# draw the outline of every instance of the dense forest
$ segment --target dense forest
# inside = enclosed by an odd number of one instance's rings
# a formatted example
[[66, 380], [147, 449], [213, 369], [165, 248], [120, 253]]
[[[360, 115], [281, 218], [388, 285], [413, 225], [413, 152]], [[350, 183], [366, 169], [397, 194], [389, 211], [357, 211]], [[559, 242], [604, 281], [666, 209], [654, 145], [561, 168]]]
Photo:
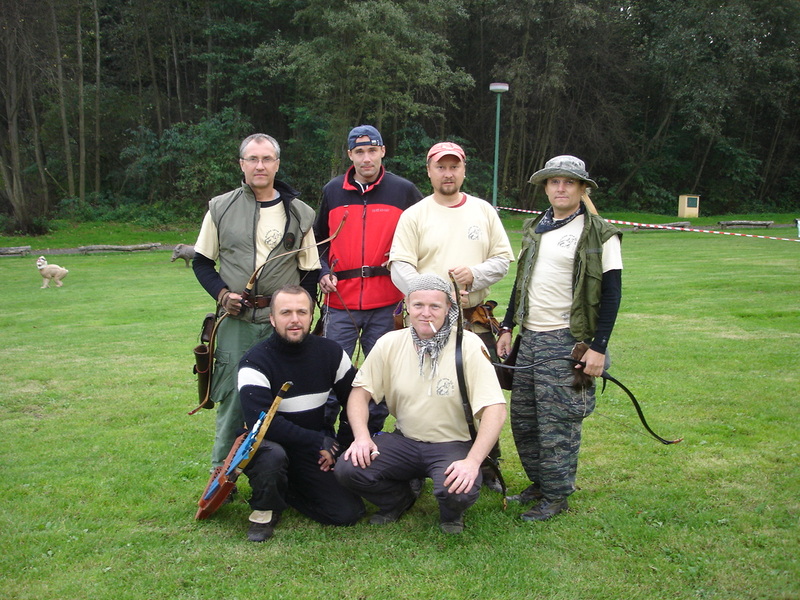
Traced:
[[599, 207], [674, 214], [679, 194], [700, 194], [704, 214], [795, 210], [800, 192], [800, 1], [793, 0], [263, 0], [0, 0], [0, 123], [0, 225], [7, 230], [34, 232], [45, 229], [51, 218], [142, 217], [165, 220], [198, 215], [210, 197], [238, 185], [237, 145], [244, 136], [257, 131], [274, 135], [282, 144], [281, 177], [302, 191], [305, 199], [315, 205], [322, 185], [346, 166], [345, 137], [351, 126], [370, 122], [383, 132], [390, 169], [415, 181], [427, 193], [424, 154], [434, 141], [456, 140], [468, 150], [468, 191], [491, 199], [497, 98], [489, 83], [506, 82], [511, 89], [500, 97], [499, 204], [538, 209], [545, 201], [526, 180], [552, 156], [567, 153], [582, 157], [601, 188], [594, 196]]

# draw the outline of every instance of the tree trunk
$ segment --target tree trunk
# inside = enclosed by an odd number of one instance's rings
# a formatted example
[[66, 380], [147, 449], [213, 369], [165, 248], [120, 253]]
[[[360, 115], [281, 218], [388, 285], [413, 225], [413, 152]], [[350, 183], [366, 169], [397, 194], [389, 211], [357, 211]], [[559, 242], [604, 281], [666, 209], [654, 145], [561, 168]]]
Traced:
[[93, 0], [92, 5], [94, 17], [95, 35], [95, 100], [94, 104], [95, 132], [95, 172], [94, 191], [96, 195], [100, 195], [101, 177], [101, 130], [100, 107], [101, 81], [101, 45], [100, 24], [97, 0]]
[[783, 116], [778, 114], [777, 118], [771, 139], [768, 154], [764, 163], [761, 180], [761, 184], [758, 191], [758, 202], [762, 203], [768, 190], [771, 180], [771, 175], [772, 165], [778, 142], [781, 138], [783, 121]]
[[53, 29], [53, 39], [55, 47], [55, 53], [57, 80], [57, 89], [59, 105], [59, 113], [61, 124], [64, 158], [68, 187], [68, 193], [70, 197], [75, 197], [76, 192], [70, 140], [66, 108], [66, 96], [64, 76], [63, 59], [58, 28], [58, 24], [54, 4], [54, 0], [49, 0], [48, 4], [50, 9]]
[[[206, 40], [208, 58], [206, 64], [206, 115], [209, 119], [213, 114], [213, 65], [210, 57], [213, 49], [213, 42], [211, 34], [209, 33]], [[212, 22], [210, 1], [207, 1], [205, 5], [205, 13], [207, 26], [209, 26]]]
[[79, 173], [78, 196], [82, 204], [85, 202], [86, 180], [86, 140], [85, 117], [85, 96], [83, 69], [82, 34], [82, 24], [80, 7], [78, 7], [76, 19], [76, 41], [77, 75], [78, 115], [79, 124], [78, 131], [79, 162], [78, 167]]
[[694, 183], [688, 193], [694, 194], [698, 186], [704, 170], [707, 160], [716, 138], [712, 136], [709, 140], [704, 153], [703, 157], [699, 166], [697, 170], [697, 174]]
[[150, 68], [150, 74], [152, 90], [152, 95], [156, 116], [157, 132], [160, 137], [163, 133], [163, 119], [160, 93], [158, 83], [158, 74], [155, 63], [155, 59], [149, 27], [146, 23], [144, 29], [149, 68]]
[[175, 90], [178, 108], [178, 118], [180, 122], [184, 122], [183, 111], [183, 101], [181, 83], [181, 72], [179, 67], [178, 52], [178, 46], [175, 31], [174, 20], [171, 20], [170, 25], [170, 31], [172, 50], [172, 57], [175, 76]]
[[665, 115], [658, 129], [652, 138], [648, 142], [642, 152], [637, 163], [634, 167], [628, 174], [617, 189], [617, 194], [621, 193], [622, 191], [633, 178], [640, 168], [644, 165], [651, 150], [656, 143], [660, 142], [661, 138], [666, 135], [667, 128], [674, 112], [676, 104], [675, 100], [671, 100]]
[[19, 128], [19, 114], [23, 98], [23, 92], [20, 85], [19, 77], [23, 70], [19, 53], [19, 31], [14, 27], [4, 33], [2, 41], [5, 45], [5, 84], [0, 91], [3, 95], [5, 111], [4, 119], [7, 123], [7, 139], [5, 144], [6, 148], [0, 147], [3, 154], [0, 158], [0, 175], [3, 181], [6, 194], [12, 206], [16, 222], [24, 231], [32, 223], [23, 191]]
[[37, 167], [42, 191], [42, 201], [37, 212], [45, 217], [48, 214], [50, 206], [49, 188], [46, 176], [44, 155], [41, 142], [39, 122], [34, 100], [33, 84], [28, 71], [27, 95], [32, 131], [32, 139]]

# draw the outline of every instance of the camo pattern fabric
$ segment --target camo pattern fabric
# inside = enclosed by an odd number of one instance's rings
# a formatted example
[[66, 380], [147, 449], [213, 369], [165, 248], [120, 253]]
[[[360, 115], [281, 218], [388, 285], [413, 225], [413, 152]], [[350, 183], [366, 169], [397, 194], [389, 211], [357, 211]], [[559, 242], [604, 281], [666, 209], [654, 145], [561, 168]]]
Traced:
[[[575, 491], [575, 483], [581, 438], [582, 420], [594, 411], [595, 405], [595, 386], [577, 391], [573, 389], [573, 364], [566, 361], [554, 360], [533, 368], [515, 371], [510, 406], [512, 432], [521, 462], [530, 481], [539, 485], [546, 499], [553, 501], [567, 497]], [[576, 341], [568, 329], [545, 332], [535, 332], [523, 329], [517, 365], [522, 366], [547, 358], [568, 357]]]

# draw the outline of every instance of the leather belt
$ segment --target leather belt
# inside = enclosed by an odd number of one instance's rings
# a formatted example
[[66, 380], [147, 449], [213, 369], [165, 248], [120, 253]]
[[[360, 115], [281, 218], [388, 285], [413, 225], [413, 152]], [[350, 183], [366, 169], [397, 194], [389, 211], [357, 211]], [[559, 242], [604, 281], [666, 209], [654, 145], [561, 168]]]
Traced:
[[269, 307], [271, 302], [272, 296], [270, 295], [258, 295], [260, 296], [255, 296], [250, 299], [252, 303], [254, 308], [260, 309], [264, 308]]
[[366, 278], [380, 276], [390, 276], [390, 270], [382, 266], [363, 266], [358, 268], [340, 271], [335, 271], [334, 274], [339, 280], [343, 280], [355, 278]]

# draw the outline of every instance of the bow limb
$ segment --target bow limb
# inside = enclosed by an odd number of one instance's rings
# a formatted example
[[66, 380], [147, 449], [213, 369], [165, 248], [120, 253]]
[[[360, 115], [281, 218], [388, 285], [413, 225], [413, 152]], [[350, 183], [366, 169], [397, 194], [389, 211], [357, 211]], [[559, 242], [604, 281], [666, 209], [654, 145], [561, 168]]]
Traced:
[[211, 380], [213, 376], [213, 363], [216, 344], [216, 340], [217, 330], [222, 321], [229, 315], [225, 313], [216, 319], [207, 347], [207, 352], [209, 357], [208, 372], [208, 380], [204, 397], [196, 408], [188, 413], [190, 416], [196, 413], [202, 408], [213, 408], [214, 404], [211, 400]]
[[[681, 442], [684, 438], [680, 438], [673, 440], [668, 440], [656, 434], [647, 422], [641, 407], [631, 390], [610, 374], [605, 369], [600, 377], [603, 379], [603, 388], [608, 380], [623, 390], [631, 401], [643, 426], [649, 434], [663, 444], [668, 445], [675, 444]], [[578, 365], [586, 364], [570, 357], [550, 357], [552, 358], [541, 359], [527, 365], [513, 366], [500, 363], [491, 363], [496, 367], [514, 370], [520, 370], [529, 369], [545, 363], [560, 360], [566, 361]]]
[[[461, 390], [463, 407], [470, 434], [474, 442], [477, 435], [471, 410], [466, 391], [467, 387], [464, 375], [462, 342], [464, 329], [464, 320], [461, 296], [459, 286], [452, 272], [450, 272], [449, 277], [454, 288], [457, 307], [457, 319], [455, 357], [458, 382]], [[481, 467], [488, 466], [496, 476], [501, 487], [502, 503], [503, 509], [507, 509], [507, 501], [506, 496], [507, 488], [497, 460], [490, 456], [486, 456], [483, 461]]]
[[[361, 336], [362, 332], [344, 299], [338, 289], [338, 283], [334, 291], [347, 314], [357, 334], [357, 338], [355, 343], [358, 348], [358, 356], [354, 352], [353, 364], [356, 365], [360, 359], [361, 345], [360, 347]], [[332, 276], [335, 276], [334, 266], [332, 263], [330, 270]], [[329, 291], [328, 295], [330, 295]]]
[[459, 344], [464, 331], [463, 310], [459, 286], [452, 272], [449, 272], [449, 277], [451, 282], [454, 287], [457, 311], [457, 332]]
[[675, 444], [681, 442], [684, 438], [678, 438], [674, 440], [668, 440], [655, 433], [646, 421], [643, 411], [640, 405], [632, 392], [627, 387], [614, 377], [604, 370], [601, 376], [604, 381], [610, 381], [616, 385], [626, 393], [634, 406], [641, 422], [644, 427], [651, 435], [653, 437], [663, 444], [668, 445]]
[[323, 240], [318, 241], [311, 245], [298, 248], [281, 253], [270, 257], [254, 271], [245, 287], [243, 294], [243, 304], [245, 301], [249, 302], [249, 297], [257, 279], [265, 266], [271, 262], [280, 258], [307, 250], [333, 241], [340, 233], [344, 225], [349, 213], [345, 212], [337, 228], [333, 234]]

